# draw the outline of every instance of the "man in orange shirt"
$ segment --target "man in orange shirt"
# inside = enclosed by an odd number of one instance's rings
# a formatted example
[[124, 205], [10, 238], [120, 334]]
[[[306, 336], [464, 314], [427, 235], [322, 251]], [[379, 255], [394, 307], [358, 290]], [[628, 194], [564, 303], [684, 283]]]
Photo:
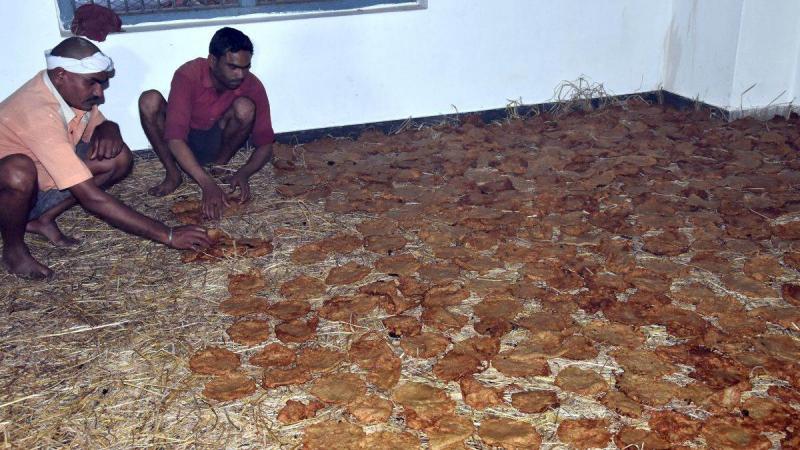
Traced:
[[55, 219], [77, 201], [88, 211], [122, 230], [180, 249], [205, 248], [210, 244], [203, 228], [192, 226], [172, 228], [135, 211], [102, 190], [126, 177], [130, 170], [133, 156], [122, 139], [118, 125], [105, 119], [96, 107], [104, 101], [104, 91], [113, 68], [113, 62], [89, 41], [82, 38], [68, 38], [46, 54], [47, 70], [40, 72], [0, 104], [0, 232], [3, 240], [2, 263], [13, 274], [34, 278], [50, 277], [53, 271], [34, 259], [24, 241], [25, 231], [43, 235], [56, 245], [69, 245], [76, 242], [60, 232]]

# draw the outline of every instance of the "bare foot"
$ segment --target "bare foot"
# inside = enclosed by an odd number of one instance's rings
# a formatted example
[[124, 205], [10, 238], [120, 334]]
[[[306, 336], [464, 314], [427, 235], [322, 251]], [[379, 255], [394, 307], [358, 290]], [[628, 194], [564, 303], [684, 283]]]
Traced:
[[45, 237], [57, 247], [74, 247], [80, 243], [77, 239], [67, 236], [60, 230], [54, 220], [41, 217], [27, 223], [26, 228], [26, 232], [38, 234]]
[[182, 176], [179, 175], [178, 177], [172, 177], [168, 176], [159, 184], [150, 188], [148, 191], [149, 194], [153, 196], [160, 197], [167, 195], [175, 191], [182, 182]]
[[31, 220], [25, 227], [25, 231], [43, 236], [54, 245], [57, 247], [74, 247], [80, 243], [80, 241], [61, 232], [54, 220], [43, 217], [39, 217], [38, 219]]
[[52, 270], [36, 261], [26, 249], [18, 251], [7, 251], [4, 248], [2, 260], [3, 265], [9, 273], [25, 278], [32, 279], [42, 279], [51, 278], [54, 274]]

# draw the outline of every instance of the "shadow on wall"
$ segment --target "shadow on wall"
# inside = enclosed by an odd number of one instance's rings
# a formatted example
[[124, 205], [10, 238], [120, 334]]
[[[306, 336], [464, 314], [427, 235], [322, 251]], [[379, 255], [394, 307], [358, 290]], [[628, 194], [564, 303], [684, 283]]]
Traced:
[[[104, 45], [100, 43], [100, 49], [114, 60], [115, 68], [115, 73], [105, 93], [106, 101], [102, 108], [103, 113], [107, 118], [120, 124], [123, 137], [127, 142], [133, 134], [143, 134], [142, 130], [137, 125], [136, 129], [131, 129], [131, 125], [125, 126], [125, 124], [139, 124], [138, 115], [138, 97], [142, 91], [156, 87], [145, 85], [148, 72], [158, 70], [167, 70], [171, 72], [175, 68], [169, 68], [155, 64], [155, 58], [148, 60], [142, 59], [137, 53], [133, 52], [125, 45]], [[129, 120], [134, 116], [136, 120]], [[125, 90], [121, 90], [124, 85]]]
[[664, 63], [664, 80], [663, 85], [666, 89], [670, 89], [674, 87], [677, 75], [680, 67], [682, 52], [682, 40], [679, 32], [679, 28], [674, 16], [671, 20], [669, 29], [666, 36], [665, 51], [666, 59]]

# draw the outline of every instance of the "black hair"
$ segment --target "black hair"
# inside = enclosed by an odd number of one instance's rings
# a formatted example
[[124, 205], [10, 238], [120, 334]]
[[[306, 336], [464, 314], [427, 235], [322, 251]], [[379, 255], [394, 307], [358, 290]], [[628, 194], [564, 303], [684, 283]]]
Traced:
[[218, 58], [223, 56], [229, 52], [236, 53], [240, 51], [247, 51], [253, 54], [253, 45], [250, 39], [243, 33], [235, 28], [225, 27], [218, 30], [213, 36], [210, 42], [208, 53]]
[[55, 56], [67, 57], [79, 59], [89, 56], [100, 50], [92, 42], [80, 37], [70, 37], [65, 39], [52, 49], [51, 54]]

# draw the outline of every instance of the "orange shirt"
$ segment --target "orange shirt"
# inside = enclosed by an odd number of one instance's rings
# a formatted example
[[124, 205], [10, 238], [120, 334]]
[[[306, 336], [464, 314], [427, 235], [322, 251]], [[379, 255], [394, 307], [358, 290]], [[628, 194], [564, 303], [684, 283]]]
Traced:
[[96, 107], [87, 112], [72, 108], [66, 103], [53, 85], [45, 71], [41, 71], [6, 99], [0, 103], [0, 159], [12, 154], [24, 154], [32, 159], [37, 169], [39, 190], [46, 190], [56, 188], [63, 190], [92, 178], [92, 173], [75, 152], [75, 147], [81, 140], [88, 142], [95, 127], [106, 120]]

